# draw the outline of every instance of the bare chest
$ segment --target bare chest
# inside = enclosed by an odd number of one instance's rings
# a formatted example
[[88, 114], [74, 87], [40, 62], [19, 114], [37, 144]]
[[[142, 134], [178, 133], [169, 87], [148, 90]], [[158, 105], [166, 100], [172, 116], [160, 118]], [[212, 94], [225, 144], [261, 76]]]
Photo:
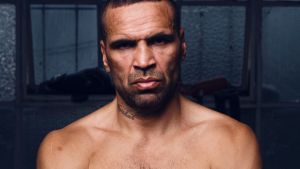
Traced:
[[89, 165], [89, 169], [204, 169], [209, 168], [206, 161], [196, 161], [195, 159], [191, 158], [169, 155], [169, 157], [164, 156], [158, 157], [147, 157], [146, 159], [140, 158], [136, 158], [125, 156], [108, 156], [105, 158], [94, 158], [94, 160], [91, 160]]
[[130, 145], [121, 145], [116, 144], [116, 145], [104, 148], [98, 151], [91, 157], [89, 165], [89, 169], [208, 169], [209, 167], [207, 160], [203, 154], [198, 156], [193, 151], [182, 145], [171, 146], [163, 145], [155, 145], [147, 147], [138, 147]]

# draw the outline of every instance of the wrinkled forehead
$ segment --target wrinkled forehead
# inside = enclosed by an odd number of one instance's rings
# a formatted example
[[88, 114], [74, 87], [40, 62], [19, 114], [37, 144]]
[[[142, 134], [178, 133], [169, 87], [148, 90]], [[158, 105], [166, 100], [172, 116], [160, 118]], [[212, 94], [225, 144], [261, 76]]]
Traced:
[[104, 19], [105, 27], [108, 37], [110, 34], [122, 31], [128, 32], [137, 31], [142, 31], [134, 28], [145, 29], [149, 29], [157, 27], [158, 28], [173, 29], [173, 21], [174, 15], [172, 9], [167, 1], [160, 1], [154, 2], [146, 1], [142, 2], [111, 8], [113, 7], [108, 7], [103, 19]]

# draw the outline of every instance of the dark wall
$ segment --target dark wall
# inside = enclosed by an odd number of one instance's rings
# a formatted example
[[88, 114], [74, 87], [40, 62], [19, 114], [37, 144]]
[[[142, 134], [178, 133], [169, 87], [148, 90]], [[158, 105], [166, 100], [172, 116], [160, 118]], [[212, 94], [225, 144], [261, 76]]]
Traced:
[[[300, 168], [298, 161], [300, 135], [298, 134], [300, 129], [300, 46], [300, 36], [299, 32], [300, 24], [300, 10], [299, 6], [274, 7], [270, 6], [262, 8], [262, 15], [253, 21], [259, 27], [251, 32], [245, 32], [248, 14], [245, 7], [200, 7], [192, 6], [184, 7], [182, 11], [183, 24], [186, 28], [187, 41], [190, 45], [187, 59], [183, 64], [183, 80], [188, 83], [193, 83], [222, 75], [233, 85], [240, 85], [243, 81], [244, 74], [243, 70], [245, 54], [252, 61], [248, 63], [251, 69], [249, 79], [250, 90], [248, 94], [240, 96], [240, 120], [250, 126], [257, 134], [260, 144], [265, 169], [295, 169]], [[30, 169], [35, 168], [36, 153], [41, 140], [49, 131], [60, 128], [99, 108], [107, 102], [110, 98], [97, 97], [83, 102], [73, 102], [70, 96], [50, 95], [32, 95], [26, 90], [19, 90], [26, 85], [22, 79], [30, 76], [23, 76], [22, 71], [25, 71], [21, 63], [28, 63], [25, 58], [20, 64], [20, 57], [25, 57], [17, 44], [17, 39], [19, 33], [16, 28], [17, 23], [15, 6], [0, 4], [0, 164], [1, 168]], [[82, 53], [89, 53], [89, 60], [85, 60], [82, 65], [97, 66], [98, 57], [95, 44], [82, 49], [81, 55], [86, 56]], [[61, 57], [52, 58], [51, 50], [49, 57], [56, 66], [50, 72], [72, 68], [72, 72], [59, 72], [63, 73], [74, 73], [75, 62], [66, 62], [67, 66], [56, 65], [54, 61], [60, 61]], [[83, 13], [81, 20], [85, 26], [89, 24], [84, 17], [95, 16], [95, 11], [89, 13]], [[257, 48], [249, 46], [249, 56], [245, 51], [247, 43], [252, 38]], [[87, 37], [87, 41], [98, 41], [92, 38], [96, 31], [89, 28], [86, 32], [91, 32], [91, 38]], [[36, 72], [37, 81], [43, 82], [41, 72]], [[47, 63], [41, 62], [35, 65], [39, 71], [43, 70], [42, 65]], [[72, 59], [72, 52], [68, 52], [76, 48], [67, 49], [67, 55]], [[34, 10], [37, 18], [40, 9], [35, 6]], [[48, 80], [57, 73], [51, 74], [44, 79]], [[208, 100], [209, 105], [214, 106], [214, 102]], [[22, 97], [24, 93], [28, 94], [26, 98]], [[62, 20], [57, 24], [63, 24]], [[84, 38], [82, 43], [86, 45]], [[81, 9], [86, 11], [86, 7]], [[39, 57], [33, 53], [34, 57]]]

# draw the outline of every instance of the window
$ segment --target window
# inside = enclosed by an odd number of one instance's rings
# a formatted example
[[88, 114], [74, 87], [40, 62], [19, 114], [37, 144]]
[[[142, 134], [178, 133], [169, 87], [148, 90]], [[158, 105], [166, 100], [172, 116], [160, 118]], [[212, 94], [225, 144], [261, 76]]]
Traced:
[[299, 61], [300, 50], [299, 46], [300, 42], [299, 27], [300, 29], [300, 6], [287, 7], [281, 6], [267, 6], [263, 8], [262, 25], [262, 41], [263, 73], [263, 98], [265, 102], [300, 102], [300, 81], [299, 77], [300, 67], [300, 59]]
[[[98, 39], [98, 25], [99, 4], [49, 4], [35, 3], [30, 6], [30, 12], [32, 47], [32, 53], [29, 58], [29, 71], [27, 83], [27, 93], [31, 95], [34, 94], [63, 94], [67, 95], [74, 94], [94, 94], [98, 95], [107, 94], [113, 94], [114, 90], [109, 76], [103, 71], [101, 57], [99, 52]], [[205, 81], [221, 78], [227, 81], [223, 87], [233, 86], [240, 87], [245, 85], [245, 78], [248, 74], [245, 70], [247, 63], [247, 57], [245, 49], [245, 44], [248, 34], [246, 34], [247, 15], [247, 5], [246, 0], [236, 1], [201, 1], [183, 0], [178, 2], [181, 13], [181, 22], [186, 31], [186, 38], [188, 45], [187, 59], [182, 63], [182, 83], [187, 86], [192, 85], [197, 85]]]
[[182, 15], [182, 24], [186, 31], [186, 37], [188, 48], [187, 58], [182, 65], [182, 78], [185, 83], [194, 83], [215, 78], [223, 77], [229, 81], [233, 86], [240, 86], [242, 83], [244, 57], [245, 23], [245, 17], [246, 11], [245, 7], [221, 6], [183, 6], [181, 11]]
[[0, 4], [0, 60], [0, 101], [11, 101], [15, 100], [15, 86], [16, 79], [15, 75], [16, 65], [16, 28], [15, 30], [16, 24], [16, 12], [15, 5], [7, 4]]
[[62, 5], [35, 4], [30, 6], [33, 51], [30, 60], [32, 63], [30, 78], [30, 82], [28, 86], [29, 93], [36, 94], [106, 94], [113, 93], [113, 89], [108, 76], [104, 72], [101, 67], [101, 61], [98, 49], [98, 18], [97, 5], [76, 5], [72, 4]]

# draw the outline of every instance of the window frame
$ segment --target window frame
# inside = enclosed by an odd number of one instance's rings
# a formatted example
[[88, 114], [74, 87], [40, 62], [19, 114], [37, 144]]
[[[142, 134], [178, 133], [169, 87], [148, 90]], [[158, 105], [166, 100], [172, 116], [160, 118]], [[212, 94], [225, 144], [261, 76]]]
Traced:
[[[97, 11], [97, 18], [101, 17], [100, 16], [101, 12], [100, 12], [103, 5], [104, 1], [94, 0], [61, 0], [63, 1], [57, 0], [48, 0], [44, 1], [40, 0], [31, 0], [26, 3], [26, 13], [25, 22], [27, 26], [21, 30], [26, 34], [27, 32], [26, 40], [23, 40], [23, 47], [27, 49], [26, 53], [22, 53], [26, 56], [22, 56], [24, 59], [23, 66], [22, 77], [27, 77], [22, 79], [22, 87], [21, 91], [22, 95], [22, 102], [29, 103], [33, 101], [38, 102], [57, 102], [58, 104], [62, 102], [70, 102], [72, 95], [70, 94], [63, 95], [53, 94], [46, 95], [44, 94], [36, 94], [38, 95], [28, 93], [27, 88], [28, 81], [33, 81], [32, 76], [34, 72], [33, 70], [33, 57], [32, 44], [33, 46], [32, 38], [32, 34], [30, 12], [30, 6], [33, 5], [96, 5]], [[89, 97], [92, 102], [97, 101], [108, 101], [112, 99], [112, 95], [89, 95]], [[101, 29], [99, 25], [97, 29], [97, 42], [101, 41], [100, 40], [100, 33]], [[99, 61], [102, 58], [99, 46], [97, 51], [98, 55], [98, 61]], [[99, 19], [97, 19], [97, 26], [99, 23]], [[98, 62], [98, 66], [101, 63]], [[99, 45], [99, 43], [96, 44]]]
[[[191, 1], [176, 0], [179, 7], [179, 13], [183, 6], [244, 6], [246, 11], [245, 16], [245, 23], [244, 54], [243, 59], [244, 57], [243, 75], [247, 75], [247, 77], [243, 76], [242, 79], [242, 83], [240, 89], [245, 95], [246, 100], [253, 100], [253, 88], [251, 88], [253, 82], [250, 77], [253, 73], [251, 72], [253, 68], [248, 62], [252, 62], [253, 59], [249, 51], [251, 47], [249, 47], [249, 40], [251, 35], [251, 31], [249, 29], [250, 22], [249, 9], [250, 6], [249, 1], [230, 1], [223, 0], [209, 1], [189, 0]], [[27, 10], [28, 16], [25, 22], [30, 23], [30, 5], [37, 4], [41, 4], [70, 5], [91, 5], [89, 4], [97, 5], [97, 14], [99, 19], [100, 11], [102, 6], [105, 1], [89, 0], [86, 1], [82, 0], [78, 0], [74, 1], [70, 0], [61, 0], [63, 1], [55, 0], [44, 0], [46, 1], [38, 0], [30, 0], [27, 4]], [[24, 101], [30, 100], [39, 101], [69, 101], [72, 94], [64, 95], [60, 95], [54, 94], [49, 95], [37, 94], [39, 95], [29, 94], [26, 90], [26, 85], [23, 85], [23, 91], [22, 93], [24, 97]], [[30, 75], [32, 77], [33, 70], [30, 70], [30, 68], [33, 68], [33, 63], [28, 63], [30, 59], [25, 59], [27, 62], [25, 65], [26, 66], [25, 73], [29, 71], [29, 75], [23, 74], [23, 77], [27, 77], [23, 84], [27, 84], [28, 80], [30, 80]], [[89, 95], [90, 100], [108, 101], [113, 98], [113, 95]], [[29, 53], [26, 58], [32, 56], [32, 46], [30, 46]], [[31, 41], [28, 44], [32, 45], [31, 32], [30, 33], [27, 38]], [[101, 59], [101, 53], [98, 47], [98, 51], [99, 53], [98, 55]], [[28, 25], [27, 32], [31, 30], [29, 23]], [[100, 34], [100, 27], [98, 27], [98, 35]], [[98, 42], [100, 40], [98, 36]], [[99, 20], [96, 21], [99, 22]]]
[[[22, 60], [20, 61], [22, 65], [21, 68], [22, 69], [21, 74], [19, 77], [21, 81], [21, 85], [19, 85], [20, 91], [17, 98], [20, 98], [21, 102], [28, 103], [33, 101], [36, 102], [70, 102], [71, 98], [71, 94], [65, 95], [59, 95], [55, 94], [51, 95], [45, 95], [41, 94], [37, 95], [31, 94], [27, 92], [26, 86], [30, 77], [33, 72], [29, 67], [33, 68], [28, 61], [29, 56], [32, 56], [32, 46], [30, 22], [30, 5], [36, 4], [71, 5], [90, 5], [92, 4], [97, 6], [97, 15], [100, 19], [100, 11], [105, 1], [95, 0], [44, 0], [46, 1], [38, 0], [30, 0], [26, 1], [18, 0], [25, 6], [22, 18], [25, 22], [22, 22], [22, 30], [23, 34], [22, 43]], [[179, 7], [179, 12], [181, 11], [181, 7], [184, 6], [196, 5], [197, 6], [201, 5], [210, 6], [245, 6], [246, 13], [245, 18], [244, 51], [244, 58], [243, 75], [248, 75], [242, 77], [242, 85], [238, 88], [242, 91], [243, 95], [242, 99], [250, 102], [255, 99], [254, 84], [255, 84], [254, 80], [255, 68], [253, 63], [255, 62], [254, 53], [254, 44], [250, 42], [254, 35], [253, 36], [254, 31], [251, 31], [253, 22], [252, 19], [253, 11], [251, 3], [252, 0], [244, 1], [218, 0], [214, 1], [210, 1], [188, 0], [190, 1], [176, 0]], [[115, 95], [89, 95], [89, 101], [93, 102], [96, 101], [102, 101], [106, 102], [112, 99]], [[100, 39], [100, 31], [101, 29], [98, 25], [98, 43]], [[101, 59], [101, 53], [98, 47], [98, 55]], [[99, 22], [99, 19], [96, 21]], [[31, 72], [28, 74], [26, 73]]]

